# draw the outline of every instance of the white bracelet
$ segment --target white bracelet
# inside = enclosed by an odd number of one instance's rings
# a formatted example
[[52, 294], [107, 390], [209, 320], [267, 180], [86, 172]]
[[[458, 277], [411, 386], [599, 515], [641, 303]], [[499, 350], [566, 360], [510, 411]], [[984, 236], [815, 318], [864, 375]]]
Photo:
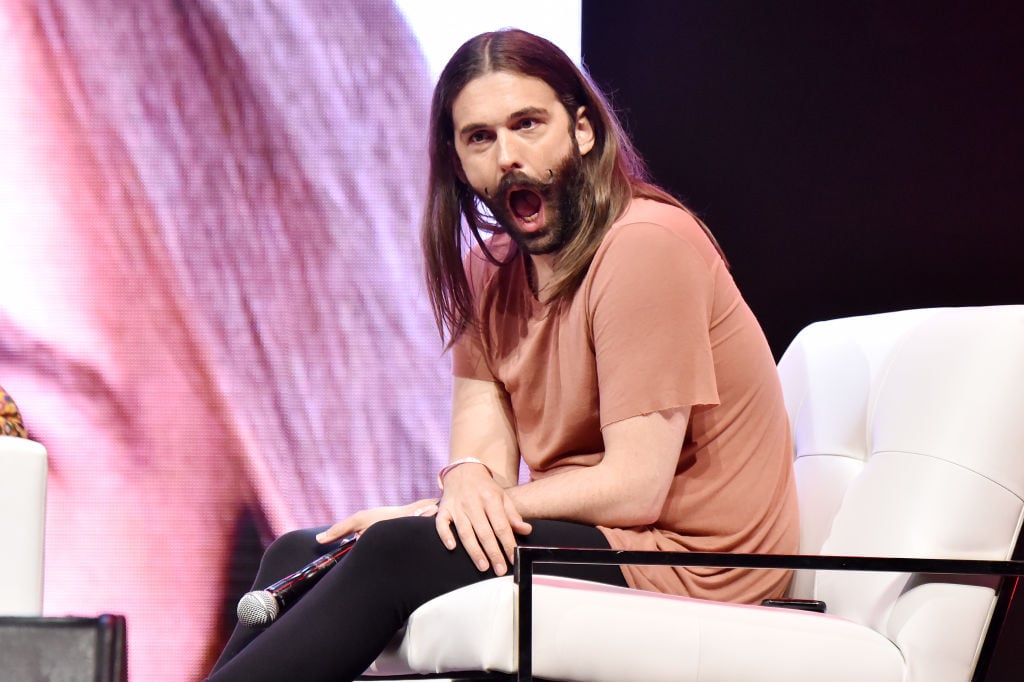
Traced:
[[492, 478], [494, 477], [493, 471], [484, 463], [475, 457], [466, 457], [454, 461], [446, 465], [438, 472], [437, 479], [439, 489], [443, 492], [444, 488], [444, 478], [453, 469], [463, 464], [470, 463], [481, 464]]

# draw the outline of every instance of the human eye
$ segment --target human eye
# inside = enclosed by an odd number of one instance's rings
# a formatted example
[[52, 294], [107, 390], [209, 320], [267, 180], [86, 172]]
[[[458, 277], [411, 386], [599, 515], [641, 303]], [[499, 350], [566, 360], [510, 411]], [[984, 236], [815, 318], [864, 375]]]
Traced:
[[479, 129], [469, 133], [466, 137], [466, 140], [469, 145], [478, 145], [486, 142], [491, 138], [487, 130]]

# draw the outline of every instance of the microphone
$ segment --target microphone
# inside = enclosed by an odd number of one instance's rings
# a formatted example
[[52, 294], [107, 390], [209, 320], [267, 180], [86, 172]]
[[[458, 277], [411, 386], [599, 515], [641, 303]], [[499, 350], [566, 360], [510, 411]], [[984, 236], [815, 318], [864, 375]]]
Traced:
[[250, 592], [242, 596], [237, 605], [237, 615], [240, 622], [251, 627], [266, 627], [276, 619], [282, 610], [293, 603], [306, 592], [353, 547], [359, 535], [351, 535], [342, 540], [340, 546], [331, 552], [320, 557], [304, 567], [261, 590]]

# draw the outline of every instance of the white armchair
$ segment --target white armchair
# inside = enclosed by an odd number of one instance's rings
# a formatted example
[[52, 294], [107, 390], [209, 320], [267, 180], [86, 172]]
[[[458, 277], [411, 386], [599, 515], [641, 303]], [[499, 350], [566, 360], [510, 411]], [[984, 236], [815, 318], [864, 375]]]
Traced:
[[[959, 682], [981, 678], [992, 639], [985, 636], [1008, 605], [1010, 590], [998, 590], [1004, 574], [1013, 585], [1024, 569], [1013, 557], [1024, 510], [1024, 306], [926, 309], [834, 320], [809, 326], [794, 341], [778, 365], [794, 432], [802, 530], [801, 557], [653, 553], [630, 556], [604, 550], [523, 550], [519, 562], [521, 586], [507, 576], [473, 585], [423, 604], [409, 619], [406, 629], [366, 673], [367, 677], [469, 671], [534, 674], [542, 678], [586, 682], [658, 681]], [[627, 561], [799, 567], [790, 595], [827, 602], [827, 614], [672, 597], [532, 574], [533, 561], [579, 561], [621, 563]]]
[[41, 444], [24, 438], [0, 435], [0, 549], [0, 616], [38, 616], [42, 613], [44, 532], [47, 467], [47, 452]]

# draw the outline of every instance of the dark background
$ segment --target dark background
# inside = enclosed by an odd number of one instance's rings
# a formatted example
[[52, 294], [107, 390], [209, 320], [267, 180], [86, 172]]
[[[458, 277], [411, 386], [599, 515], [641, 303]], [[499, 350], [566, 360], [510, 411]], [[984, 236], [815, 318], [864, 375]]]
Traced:
[[[702, 216], [722, 243], [742, 291], [762, 323], [777, 358], [801, 327], [815, 320], [917, 307], [1024, 303], [1024, 239], [1017, 207], [1024, 165], [1024, 2], [807, 2], [663, 1], [597, 2], [584, 2], [583, 57], [595, 80], [610, 94], [655, 178]], [[996, 650], [988, 682], [1019, 680], [1024, 666], [1024, 600], [1016, 598]]]
[[777, 357], [801, 327], [814, 320], [916, 307], [1024, 303], [1023, 240], [1016, 201], [1024, 168], [1024, 2], [762, 2], [634, 0], [628, 3], [584, 3], [583, 57], [596, 81], [610, 94], [656, 179], [702, 216], [722, 243], [742, 291], [761, 321]]

